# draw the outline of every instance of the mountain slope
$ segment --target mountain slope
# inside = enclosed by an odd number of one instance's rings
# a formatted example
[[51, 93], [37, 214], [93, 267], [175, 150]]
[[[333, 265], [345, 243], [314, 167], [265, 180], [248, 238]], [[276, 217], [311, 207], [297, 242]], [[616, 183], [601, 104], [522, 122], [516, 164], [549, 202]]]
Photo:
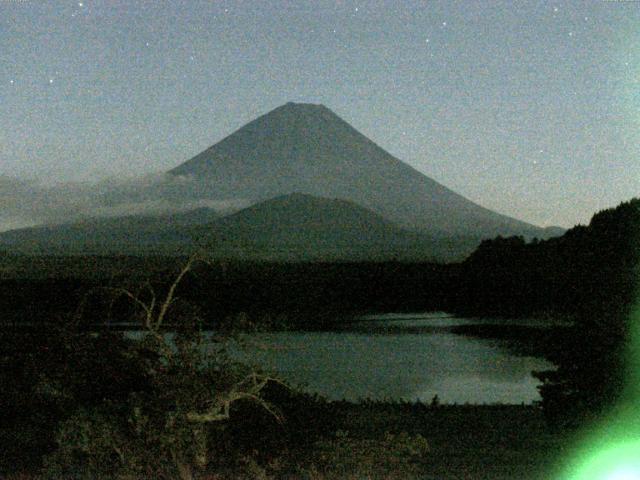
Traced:
[[370, 209], [407, 228], [444, 236], [459, 235], [481, 238], [502, 235], [548, 236], [543, 229], [483, 208], [424, 175], [392, 156], [356, 130], [326, 107], [320, 105], [288, 103], [258, 118], [198, 155], [169, 172], [172, 175], [189, 177], [197, 181], [202, 192], [219, 199], [246, 198], [261, 200], [294, 192], [301, 192], [324, 197], [349, 200]]
[[161, 215], [135, 215], [107, 218], [91, 218], [67, 224], [39, 226], [8, 231], [0, 233], [0, 249], [13, 253], [42, 254], [150, 254], [175, 254], [192, 245], [192, 240], [188, 232], [192, 226], [213, 221], [219, 216], [214, 210], [203, 208], [185, 212]]
[[408, 260], [455, 260], [470, 252], [476, 243], [470, 239], [446, 240], [432, 237], [402, 228], [372, 211], [345, 200], [320, 198], [305, 194], [294, 193], [277, 197], [260, 203], [206, 225], [194, 227], [193, 236], [212, 246], [214, 251], [225, 256], [279, 260], [386, 260], [394, 258]]
[[185, 254], [199, 246], [209, 247], [213, 255], [231, 258], [288, 261], [322, 260], [327, 261], [387, 260], [392, 259], [424, 261], [428, 260], [447, 261], [461, 260], [472, 251], [478, 241], [472, 238], [442, 238], [416, 232], [401, 227], [372, 211], [345, 200], [329, 199], [295, 193], [274, 198], [254, 205], [222, 218], [212, 209], [200, 209], [179, 213], [160, 215], [135, 215], [107, 218], [91, 218], [71, 223], [24, 228], [0, 233], [0, 249], [10, 253], [71, 255], [76, 254], [120, 255], [173, 254]]

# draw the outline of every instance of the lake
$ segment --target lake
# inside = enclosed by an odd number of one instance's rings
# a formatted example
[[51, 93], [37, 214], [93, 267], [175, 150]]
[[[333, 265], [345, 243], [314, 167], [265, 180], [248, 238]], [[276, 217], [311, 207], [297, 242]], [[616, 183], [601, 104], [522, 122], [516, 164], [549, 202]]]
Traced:
[[[430, 402], [436, 394], [442, 403], [530, 403], [540, 398], [536, 388], [539, 382], [531, 376], [531, 371], [551, 369], [552, 365], [543, 359], [514, 355], [492, 341], [467, 337], [449, 332], [450, 327], [473, 324], [503, 324], [507, 322], [489, 319], [464, 319], [438, 313], [421, 314], [394, 314], [366, 316], [344, 325], [339, 331], [323, 332], [291, 332], [267, 333], [249, 336], [253, 346], [246, 358], [266, 369], [275, 371], [294, 385], [333, 400], [345, 399], [354, 401], [360, 399], [421, 401]], [[543, 322], [536, 320], [511, 322], [518, 325], [544, 326]]]

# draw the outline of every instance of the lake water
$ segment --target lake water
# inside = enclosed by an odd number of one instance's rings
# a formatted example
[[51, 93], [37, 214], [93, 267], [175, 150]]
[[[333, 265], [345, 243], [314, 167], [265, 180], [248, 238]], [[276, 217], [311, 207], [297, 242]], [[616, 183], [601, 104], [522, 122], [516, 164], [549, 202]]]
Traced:
[[[537, 389], [538, 381], [531, 376], [531, 371], [549, 369], [553, 366], [541, 358], [515, 356], [493, 342], [450, 333], [446, 329], [459, 325], [505, 323], [493, 320], [463, 319], [441, 314], [423, 314], [366, 316], [334, 332], [294, 332], [268, 333], [250, 336], [254, 345], [247, 356], [256, 364], [277, 372], [288, 381], [309, 392], [317, 393], [329, 399], [357, 400], [361, 399], [421, 401], [429, 402], [436, 394], [442, 403], [529, 403], [539, 399]], [[520, 325], [541, 325], [537, 320], [514, 322]]]

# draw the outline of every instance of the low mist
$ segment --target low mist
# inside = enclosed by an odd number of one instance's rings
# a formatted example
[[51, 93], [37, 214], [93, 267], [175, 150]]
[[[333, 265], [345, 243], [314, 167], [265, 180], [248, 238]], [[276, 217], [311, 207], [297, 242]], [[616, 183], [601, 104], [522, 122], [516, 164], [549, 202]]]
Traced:
[[206, 190], [190, 177], [161, 174], [154, 174], [141, 177], [123, 180], [114, 178], [105, 179], [98, 182], [74, 182], [49, 185], [0, 175], [0, 232], [39, 225], [68, 223], [88, 218], [103, 217], [114, 217], [132, 215], [161, 215], [202, 208], [210, 208], [222, 213], [230, 213], [245, 207], [253, 203], [248, 199], [213, 199], [202, 194]]

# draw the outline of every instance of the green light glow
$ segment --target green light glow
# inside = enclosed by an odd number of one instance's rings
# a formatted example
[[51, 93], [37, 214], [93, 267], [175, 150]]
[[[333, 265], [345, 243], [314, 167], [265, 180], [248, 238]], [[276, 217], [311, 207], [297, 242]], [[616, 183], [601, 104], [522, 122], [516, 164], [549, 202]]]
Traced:
[[593, 455], [588, 457], [578, 468], [567, 476], [567, 480], [636, 480], [640, 479], [640, 441], [634, 441], [630, 442], [622, 442], [609, 448], [602, 448]]
[[640, 480], [640, 301], [629, 318], [630, 326], [630, 339], [627, 352], [627, 385], [620, 405], [614, 409], [599, 424], [584, 434], [579, 443], [580, 447], [564, 474], [557, 477], [567, 480]]
[[618, 469], [611, 474], [607, 478], [607, 480], [632, 480], [640, 478], [640, 469], [633, 467], [628, 468]]

